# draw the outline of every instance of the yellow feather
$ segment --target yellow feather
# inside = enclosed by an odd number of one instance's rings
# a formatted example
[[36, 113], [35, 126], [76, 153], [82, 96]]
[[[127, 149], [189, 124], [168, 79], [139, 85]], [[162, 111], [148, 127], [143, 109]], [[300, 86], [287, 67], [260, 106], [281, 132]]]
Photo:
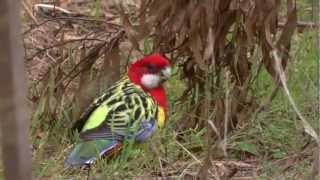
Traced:
[[163, 128], [165, 124], [165, 112], [163, 108], [159, 106], [158, 109], [158, 119], [157, 117], [158, 122], [158, 126], [159, 128]]

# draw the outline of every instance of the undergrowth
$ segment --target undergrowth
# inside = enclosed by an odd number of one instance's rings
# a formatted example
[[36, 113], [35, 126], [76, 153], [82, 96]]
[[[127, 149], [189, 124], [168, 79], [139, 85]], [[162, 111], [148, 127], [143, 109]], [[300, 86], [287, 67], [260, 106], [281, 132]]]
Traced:
[[[57, 71], [53, 67], [48, 79], [37, 84], [29, 81], [29, 97], [39, 97], [36, 102], [32, 102], [32, 122], [30, 133], [32, 140], [33, 172], [36, 179], [93, 179], [148, 179], [152, 177], [171, 177], [175, 179], [182, 179], [195, 176], [206, 157], [206, 129], [197, 127], [183, 130], [178, 132], [177, 125], [189, 120], [188, 108], [191, 101], [180, 101], [187, 83], [180, 79], [181, 69], [174, 67], [174, 75], [166, 85], [170, 105], [169, 120], [166, 128], [152, 137], [152, 139], [143, 144], [133, 144], [127, 143], [123, 151], [116, 158], [99, 161], [90, 171], [84, 170], [68, 170], [64, 168], [64, 159], [72, 149], [74, 143], [78, 140], [77, 136], [70, 136], [70, 128], [78, 116], [80, 108], [74, 97], [66, 93], [61, 97], [55, 97], [57, 83], [55, 79]], [[223, 152], [222, 146], [223, 142], [218, 139], [214, 142], [211, 155], [214, 162], [210, 172], [219, 171], [221, 164], [231, 161], [253, 165], [246, 176], [256, 179], [308, 179], [311, 173], [312, 153], [315, 145], [309, 136], [305, 134], [301, 123], [289, 103], [286, 95], [279, 88], [275, 98], [256, 114], [233, 130], [226, 139], [227, 153]], [[299, 34], [297, 33], [293, 36], [289, 62], [286, 72], [289, 88], [298, 107], [312, 126], [319, 132], [319, 115], [317, 111], [319, 104], [317, 96], [317, 61], [319, 57], [315, 48], [316, 34], [311, 30], [306, 30]], [[252, 82], [251, 91], [256, 98], [253, 105], [262, 103], [260, 97], [267, 97], [275, 89], [276, 83], [263, 67], [256, 79]], [[298, 12], [300, 20], [311, 20], [309, 4], [298, 0], [298, 7], [304, 10]], [[69, 49], [70, 58], [64, 66], [74, 67], [77, 51], [71, 45]], [[96, 1], [91, 14], [97, 19], [102, 15], [101, 1]], [[96, 68], [91, 66], [90, 81], [97, 81], [98, 77]], [[143, 51], [147, 55], [152, 49], [149, 40], [145, 40]], [[262, 54], [261, 52], [256, 52], [253, 66], [255, 71]], [[0, 177], [2, 177], [2, 168], [0, 168]], [[47, 91], [39, 91], [47, 87]], [[102, 81], [103, 87], [107, 86]]]
[[[175, 76], [166, 84], [170, 102], [170, 116], [167, 128], [157, 134], [149, 141], [143, 144], [133, 145], [128, 144], [125, 149], [118, 157], [106, 161], [102, 159], [91, 171], [81, 170], [64, 170], [64, 159], [71, 149], [74, 141], [68, 137], [70, 123], [75, 121], [71, 118], [73, 106], [72, 102], [65, 98], [63, 109], [55, 118], [49, 131], [34, 133], [33, 139], [34, 175], [40, 179], [82, 179], [88, 176], [94, 179], [127, 179], [156, 176], [171, 176], [177, 178], [182, 177], [186, 174], [194, 174], [199, 166], [205, 155], [204, 151], [206, 142], [204, 140], [205, 129], [189, 129], [179, 134], [179, 142], [175, 126], [178, 120], [185, 119], [188, 114], [185, 110], [185, 105], [177, 101], [185, 88], [184, 82], [179, 79], [179, 72], [176, 68]], [[253, 119], [247, 123], [233, 131], [227, 138], [227, 149], [228, 157], [219, 156], [219, 145], [214, 151], [218, 160], [225, 160], [256, 161], [258, 165], [255, 178], [260, 179], [270, 178], [285, 179], [307, 178], [311, 171], [311, 150], [314, 146], [307, 135], [303, 131], [300, 121], [291, 108], [285, 95], [280, 88], [274, 100]], [[295, 100], [302, 112], [316, 129], [318, 122], [316, 108], [317, 104], [316, 91], [316, 50], [314, 46], [314, 33], [308, 32], [303, 34], [299, 34], [294, 37], [294, 49], [288, 71], [288, 84]], [[256, 80], [253, 87], [253, 92], [260, 96], [270, 93], [275, 84], [266, 72], [262, 72]], [[37, 125], [48, 117], [36, 115], [38, 111], [42, 112], [44, 107], [40, 103], [35, 112], [33, 121], [32, 132], [37, 132]]]

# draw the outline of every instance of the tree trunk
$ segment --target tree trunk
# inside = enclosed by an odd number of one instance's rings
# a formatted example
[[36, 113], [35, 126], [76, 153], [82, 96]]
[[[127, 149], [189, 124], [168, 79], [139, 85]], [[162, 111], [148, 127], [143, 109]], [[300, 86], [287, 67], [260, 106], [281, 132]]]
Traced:
[[20, 13], [18, 6], [18, 1], [4, 0], [0, 2], [0, 80], [1, 85], [0, 92], [0, 110], [1, 118], [2, 144], [5, 179], [22, 179], [27, 180], [31, 179], [30, 149], [28, 143], [28, 129], [26, 95], [26, 81], [22, 51], [19, 21]]

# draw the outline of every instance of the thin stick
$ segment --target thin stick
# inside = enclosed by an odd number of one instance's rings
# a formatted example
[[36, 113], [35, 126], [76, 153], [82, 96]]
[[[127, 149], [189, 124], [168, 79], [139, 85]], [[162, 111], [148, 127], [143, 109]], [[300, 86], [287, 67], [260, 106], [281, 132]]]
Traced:
[[214, 124], [210, 118], [208, 121], [207, 121], [212, 130], [215, 132], [218, 137], [219, 141], [221, 140], [221, 135], [217, 128]]
[[59, 7], [55, 5], [49, 4], [35, 4], [34, 7], [35, 10], [38, 11], [42, 8], [42, 9], [46, 9], [47, 11], [51, 10], [52, 11], [61, 11], [59, 12], [64, 13], [68, 15], [73, 14], [74, 14], [74, 13], [66, 9]]
[[222, 147], [225, 158], [226, 157], [228, 156], [227, 151], [227, 142], [228, 126], [230, 115], [230, 89], [229, 84], [230, 80], [230, 76], [229, 72], [226, 72], [226, 89], [225, 102], [225, 106], [224, 123], [224, 130], [223, 143], [223, 147]]
[[187, 170], [192, 166], [199, 163], [200, 162], [195, 161], [187, 165], [187, 167], [183, 169], [182, 173], [179, 175], [179, 179], [182, 179], [184, 175], [185, 175]]
[[315, 139], [318, 145], [319, 147], [320, 145], [320, 140], [318, 135], [313, 128], [304, 117], [301, 113], [299, 109], [297, 107], [293, 99], [287, 86], [286, 79], [284, 72], [282, 68], [281, 62], [276, 49], [275, 49], [271, 52], [275, 60], [275, 68], [279, 76], [280, 81], [283, 87], [283, 89], [288, 98], [289, 101], [294, 110], [302, 122], [305, 132]]
[[194, 155], [180, 143], [176, 140], [174, 141], [185, 151], [193, 158], [196, 162], [201, 164], [202, 162]]
[[161, 177], [164, 177], [164, 173], [162, 163], [160, 157], [158, 157], [159, 164], [160, 168], [160, 171]]
[[25, 1], [22, 1], [22, 5], [23, 7], [26, 12], [34, 22], [37, 26], [38, 25], [38, 21], [37, 20], [28, 6]]

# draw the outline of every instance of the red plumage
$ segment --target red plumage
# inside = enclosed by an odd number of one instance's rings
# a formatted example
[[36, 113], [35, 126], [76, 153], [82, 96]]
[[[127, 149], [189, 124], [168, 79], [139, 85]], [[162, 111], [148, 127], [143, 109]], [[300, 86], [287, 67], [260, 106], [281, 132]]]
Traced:
[[157, 73], [157, 71], [161, 71], [160, 70], [170, 66], [169, 62], [166, 58], [159, 54], [152, 54], [154, 55], [147, 56], [142, 59], [138, 60], [137, 62], [132, 64], [129, 68], [128, 75], [130, 80], [134, 83], [140, 86], [153, 97], [156, 102], [166, 110], [168, 106], [166, 94], [164, 87], [163, 87], [161, 83], [159, 86], [155, 88], [149, 89], [144, 86], [141, 81], [143, 75], [149, 73], [150, 66], [154, 66], [154, 72], [152, 73]]

